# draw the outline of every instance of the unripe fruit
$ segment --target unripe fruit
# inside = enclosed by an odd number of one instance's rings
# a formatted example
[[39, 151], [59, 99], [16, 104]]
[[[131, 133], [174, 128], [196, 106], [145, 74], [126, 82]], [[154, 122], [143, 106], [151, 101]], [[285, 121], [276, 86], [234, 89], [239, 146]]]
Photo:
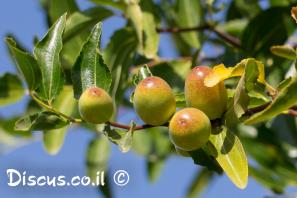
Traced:
[[209, 118], [201, 111], [197, 109], [193, 108], [186, 108], [177, 112], [172, 118], [169, 125], [169, 135], [171, 140], [175, 146], [185, 151], [192, 151], [197, 149], [204, 145], [208, 141], [211, 131], [211, 124]]
[[206, 87], [204, 84], [204, 80], [207, 75], [213, 72], [211, 68], [206, 66], [198, 66], [193, 69], [187, 77], [185, 83], [185, 97], [187, 106], [192, 107], [199, 109], [205, 113], [211, 120], [218, 118], [220, 118], [226, 109], [227, 103], [227, 92], [223, 82], [221, 82], [216, 85], [212, 87]]
[[167, 122], [176, 110], [176, 104], [174, 95], [171, 88], [167, 83], [167, 82], [162, 79], [158, 77], [152, 76], [153, 77], [148, 77], [142, 80], [136, 87], [134, 94], [134, 108], [139, 116], [145, 123], [156, 126], [161, 125]]
[[80, 97], [79, 100], [79, 111], [82, 118], [86, 121], [95, 124], [99, 124], [107, 122], [111, 117], [113, 113], [113, 104], [112, 99], [106, 91], [100, 88], [96, 87], [92, 87], [87, 89], [86, 89]]

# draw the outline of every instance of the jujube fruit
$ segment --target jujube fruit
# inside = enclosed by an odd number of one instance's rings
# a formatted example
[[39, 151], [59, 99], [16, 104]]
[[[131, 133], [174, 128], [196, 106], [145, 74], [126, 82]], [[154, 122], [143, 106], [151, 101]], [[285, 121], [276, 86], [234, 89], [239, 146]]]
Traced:
[[174, 95], [171, 88], [167, 83], [167, 82], [160, 78], [155, 76], [151, 76], [146, 78], [139, 82], [139, 83], [136, 87], [134, 94], [134, 108], [136, 112], [143, 121], [148, 124], [156, 126], [161, 125], [167, 122], [176, 110], [176, 104]]
[[198, 66], [193, 69], [187, 77], [185, 83], [185, 97], [187, 106], [192, 107], [199, 109], [205, 113], [211, 120], [218, 118], [220, 118], [226, 109], [227, 103], [227, 92], [223, 82], [221, 82], [216, 85], [212, 87], [208, 87], [204, 85], [204, 81], [205, 77], [213, 71], [210, 67], [204, 66]]
[[86, 121], [90, 123], [97, 124], [99, 124], [107, 122], [111, 117], [113, 113], [113, 104], [112, 99], [106, 91], [100, 88], [96, 87], [93, 87], [86, 89], [82, 94], [79, 99], [79, 111], [82, 118]]
[[169, 124], [169, 136], [174, 145], [179, 148], [185, 151], [192, 151], [197, 149], [201, 147], [208, 141], [211, 131], [211, 124], [209, 119], [206, 114], [199, 110], [195, 108], [185, 108], [175, 113], [171, 120]]

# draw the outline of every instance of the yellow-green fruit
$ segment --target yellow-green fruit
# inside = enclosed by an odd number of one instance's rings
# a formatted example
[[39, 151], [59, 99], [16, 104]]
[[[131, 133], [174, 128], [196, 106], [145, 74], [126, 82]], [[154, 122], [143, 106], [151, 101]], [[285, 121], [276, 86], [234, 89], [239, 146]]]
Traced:
[[152, 76], [153, 77], [148, 77], [142, 80], [136, 87], [134, 94], [134, 108], [139, 116], [145, 123], [156, 126], [161, 125], [167, 122], [176, 110], [176, 104], [174, 95], [170, 86], [162, 79], [158, 77]]
[[204, 80], [207, 75], [213, 72], [211, 68], [206, 66], [198, 66], [193, 69], [187, 77], [185, 83], [185, 97], [187, 106], [197, 108], [204, 112], [211, 120], [218, 118], [220, 118], [226, 109], [227, 103], [227, 92], [223, 82], [221, 82], [216, 85], [212, 87], [206, 87], [204, 84]]
[[209, 119], [206, 114], [199, 110], [195, 108], [186, 108], [177, 112], [172, 118], [169, 125], [169, 135], [171, 140], [175, 146], [185, 151], [192, 151], [197, 149], [204, 145], [208, 141], [211, 131], [211, 124]]
[[108, 121], [111, 117], [113, 113], [113, 104], [112, 99], [106, 91], [100, 88], [96, 87], [93, 87], [86, 89], [81, 96], [79, 100], [79, 111], [82, 118], [86, 121], [90, 123], [96, 124], [100, 124]]

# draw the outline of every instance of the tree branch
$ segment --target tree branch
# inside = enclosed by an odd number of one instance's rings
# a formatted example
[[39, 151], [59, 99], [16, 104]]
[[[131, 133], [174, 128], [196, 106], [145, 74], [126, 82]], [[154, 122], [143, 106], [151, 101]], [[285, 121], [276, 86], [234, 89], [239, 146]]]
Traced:
[[[128, 125], [121, 124], [116, 122], [110, 121], [106, 123], [114, 127], [128, 130], [130, 129], [130, 126]], [[149, 128], [158, 127], [159, 127], [159, 126], [155, 126], [146, 124], [142, 125], [138, 125], [134, 127], [134, 130], [140, 130]], [[166, 124], [160, 125], [160, 126], [164, 126], [167, 127], [168, 125], [168, 123], [164, 123]]]
[[193, 27], [181, 28], [176, 27], [172, 28], [158, 28], [156, 29], [158, 33], [179, 33], [193, 31], [201, 31], [208, 30], [214, 32], [215, 34], [226, 42], [237, 48], [241, 48], [241, 43], [239, 39], [225, 32], [223, 32], [217, 29], [213, 26], [209, 24], [206, 24], [202, 25]]

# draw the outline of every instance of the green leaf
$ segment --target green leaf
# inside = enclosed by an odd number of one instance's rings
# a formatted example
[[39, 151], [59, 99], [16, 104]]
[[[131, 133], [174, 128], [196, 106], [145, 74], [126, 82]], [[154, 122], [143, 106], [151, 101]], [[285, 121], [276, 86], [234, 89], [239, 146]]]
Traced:
[[270, 119], [286, 111], [292, 106], [296, 104], [297, 100], [297, 91], [296, 93], [297, 87], [297, 76], [295, 76], [285, 87], [281, 89], [281, 90], [270, 105], [264, 110], [260, 112], [255, 114], [249, 118], [245, 121], [245, 124], [253, 124], [265, 121]]
[[[176, 11], [175, 22], [178, 26], [180, 28], [196, 27], [196, 26], [200, 25], [202, 18], [201, 12], [202, 14], [201, 6], [199, 1], [185, 0], [177, 0], [176, 3]], [[181, 33], [181, 35], [184, 41], [190, 46], [196, 48], [200, 49], [200, 43], [199, 38], [198, 40], [199, 34], [196, 32], [189, 32], [185, 33]]]
[[69, 14], [73, 13], [74, 12], [79, 10], [78, 6], [77, 5], [75, 0], [62, 0], [64, 1], [58, 0], [50, 0], [49, 3], [49, 16], [52, 23], [54, 23], [58, 18], [66, 12]]
[[246, 64], [244, 68], [244, 72], [237, 86], [233, 97], [231, 101], [228, 106], [226, 114], [224, 116], [225, 121], [227, 126], [233, 126], [238, 122], [240, 117], [245, 113], [248, 108], [249, 103], [250, 99], [248, 93], [253, 90], [255, 85], [256, 85], [257, 79], [260, 73], [258, 70], [258, 67], [257, 62], [252, 59], [248, 59], [250, 60], [246, 62]]
[[202, 169], [197, 173], [195, 177], [191, 183], [191, 184], [188, 190], [187, 195], [188, 198], [195, 198], [203, 192], [208, 185], [209, 183], [213, 178], [213, 172], [211, 172], [205, 168], [203, 169]]
[[283, 45], [278, 45], [276, 46], [272, 46], [270, 49], [273, 54], [278, 56], [281, 57], [291, 60], [296, 60], [296, 52], [292, 47]]
[[156, 25], [153, 14], [149, 12], [143, 12], [142, 22], [143, 26], [143, 34], [142, 32], [143, 38], [143, 54], [148, 58], [155, 58], [157, 55], [159, 44], [160, 37], [157, 31], [156, 30]]
[[109, 6], [123, 11], [125, 8], [126, 7], [124, 2], [122, 1], [105, 0], [104, 0], [90, 0], [90, 1], [95, 3], [101, 6]]
[[185, 97], [184, 93], [176, 93], [175, 96], [176, 105], [178, 108], [182, 108], [186, 107], [186, 104]]
[[138, 3], [138, 1], [132, 0], [130, 0], [127, 4], [126, 12], [129, 19], [131, 20], [134, 27], [136, 31], [139, 43], [139, 52], [148, 58], [153, 58], [157, 56], [158, 47], [159, 41], [159, 35], [157, 32], [155, 19], [153, 13], [152, 13], [148, 11], [143, 11]]
[[232, 35], [239, 36], [240, 36], [243, 31], [246, 27], [248, 23], [248, 20], [246, 19], [234, 19], [232, 20], [226, 21], [226, 22], [222, 24], [218, 24], [218, 26], [217, 28], [222, 31], [227, 32]]
[[138, 73], [133, 76], [133, 82], [135, 86], [141, 81], [146, 78], [152, 76], [153, 76], [153, 75], [148, 66], [146, 65], [142, 66], [140, 69], [139, 67]]
[[285, 188], [285, 182], [281, 179], [276, 176], [271, 170], [263, 168], [257, 169], [252, 166], [250, 166], [249, 169], [251, 176], [257, 181], [263, 185], [269, 188], [275, 192], [278, 193], [283, 193]]
[[121, 152], [125, 153], [129, 151], [132, 146], [132, 141], [133, 137], [134, 129], [136, 125], [136, 123], [132, 121], [131, 120], [130, 127], [130, 128], [128, 132], [124, 134], [120, 140], [119, 139], [118, 145]]
[[132, 62], [136, 53], [137, 45], [138, 43], [136, 34], [129, 28], [126, 27], [116, 31], [112, 36], [107, 46], [104, 51], [103, 55], [104, 59], [112, 72], [113, 77], [112, 92], [112, 97], [117, 100], [120, 101], [123, 96], [126, 89], [128, 85], [129, 69], [132, 64]]
[[165, 164], [164, 160], [160, 159], [153, 160], [155, 159], [153, 158], [148, 157], [147, 164], [147, 169], [148, 177], [150, 182], [155, 182], [158, 178], [160, 176], [161, 172], [163, 169]]
[[198, 165], [204, 166], [208, 168], [208, 170], [212, 171], [216, 171], [217, 173], [221, 173], [222, 171], [221, 167], [219, 165], [216, 160], [215, 160], [213, 156], [210, 155], [210, 152], [208, 147], [204, 147], [206, 148], [201, 148], [194, 151], [192, 151], [188, 152], [192, 158], [195, 164]]
[[86, 155], [87, 173], [90, 178], [91, 178], [92, 182], [96, 182], [97, 174], [98, 171], [107, 171], [108, 165], [108, 160], [110, 155], [111, 147], [107, 138], [103, 136], [98, 136], [91, 140], [89, 144]]
[[22, 84], [20, 80], [17, 76], [12, 74], [7, 73], [1, 76], [0, 77], [0, 106], [2, 106], [14, 103], [20, 100], [24, 95], [24, 90], [22, 86]]
[[8, 46], [16, 62], [17, 67], [18, 69], [22, 74], [30, 90], [34, 90], [39, 86], [40, 82], [40, 70], [38, 66], [37, 61], [27, 52], [22, 51], [16, 44], [16, 43], [13, 38], [6, 38], [6, 43]]
[[40, 88], [41, 93], [41, 97], [45, 99], [50, 102], [59, 94], [63, 86], [64, 82], [64, 75], [62, 70], [59, 56], [62, 49], [62, 35], [65, 27], [66, 19], [66, 14], [62, 15], [57, 21], [49, 30], [44, 38], [39, 42], [37, 44], [34, 49], [34, 53], [41, 70], [42, 82]]
[[129, 151], [131, 147], [133, 142], [132, 141], [134, 130], [134, 128], [136, 125], [132, 120], [130, 126], [131, 126], [130, 130], [126, 131], [119, 129], [112, 128], [108, 125], [105, 126], [103, 132], [108, 138], [110, 141], [117, 145], [118, 145], [119, 150], [124, 153], [128, 152]]
[[246, 187], [248, 180], [248, 165], [247, 158], [244, 151], [243, 147], [238, 137], [227, 129], [224, 125], [220, 129], [216, 128], [212, 130], [212, 134], [210, 136], [209, 141], [211, 144], [212, 149], [210, 153], [215, 158], [222, 168], [231, 181], [239, 188], [243, 189]]
[[15, 124], [15, 130], [20, 131], [25, 131], [44, 130], [48, 130], [61, 128], [69, 124], [69, 122], [55, 113], [47, 111], [44, 111], [39, 113], [22, 117]]
[[87, 41], [84, 45], [82, 50], [72, 70], [72, 79], [74, 88], [74, 92], [75, 98], [79, 98], [83, 91], [90, 87], [99, 87], [109, 91], [112, 79], [111, 78], [111, 73], [109, 69], [105, 63], [104, 64], [103, 58], [99, 50], [101, 35], [101, 31], [102, 23], [100, 22], [95, 25]]
[[63, 37], [64, 41], [65, 42], [66, 42], [74, 36], [75, 36], [81, 32], [87, 30], [92, 27], [99, 21], [101, 21], [113, 15], [113, 12], [103, 7], [93, 7], [89, 9], [81, 12], [75, 12], [68, 17], [66, 24], [65, 32]]
[[[64, 139], [66, 135], [66, 133], [70, 126], [68, 125], [61, 128], [52, 130], [45, 130], [43, 134], [43, 143], [46, 150], [49, 154], [53, 155], [57, 154], [60, 150], [64, 143]], [[75, 99], [73, 97], [73, 90], [71, 86], [65, 86], [60, 94], [56, 99], [53, 104], [53, 107], [58, 111], [70, 116], [75, 112], [77, 103]]]
[[165, 80], [173, 89], [177, 89], [179, 91], [183, 91], [185, 78], [189, 73], [191, 71], [192, 61], [188, 59], [184, 59], [178, 60], [179, 59], [176, 60], [162, 61], [158, 64], [151, 68], [151, 72], [156, 76], [158, 76]]
[[32, 133], [29, 131], [18, 131], [14, 129], [15, 123], [19, 118], [20, 117], [14, 117], [12, 118], [0, 120], [0, 131], [2, 130], [4, 132], [12, 136], [19, 136], [23, 138], [30, 138], [32, 137]]
[[293, 22], [289, 16], [289, 7], [273, 7], [268, 9], [261, 12], [252, 19], [244, 31], [242, 37], [242, 46], [246, 53], [250, 56], [254, 56], [261, 52], [268, 54], [271, 46], [276, 45], [280, 45], [284, 43], [287, 39], [290, 34], [296, 29]]

